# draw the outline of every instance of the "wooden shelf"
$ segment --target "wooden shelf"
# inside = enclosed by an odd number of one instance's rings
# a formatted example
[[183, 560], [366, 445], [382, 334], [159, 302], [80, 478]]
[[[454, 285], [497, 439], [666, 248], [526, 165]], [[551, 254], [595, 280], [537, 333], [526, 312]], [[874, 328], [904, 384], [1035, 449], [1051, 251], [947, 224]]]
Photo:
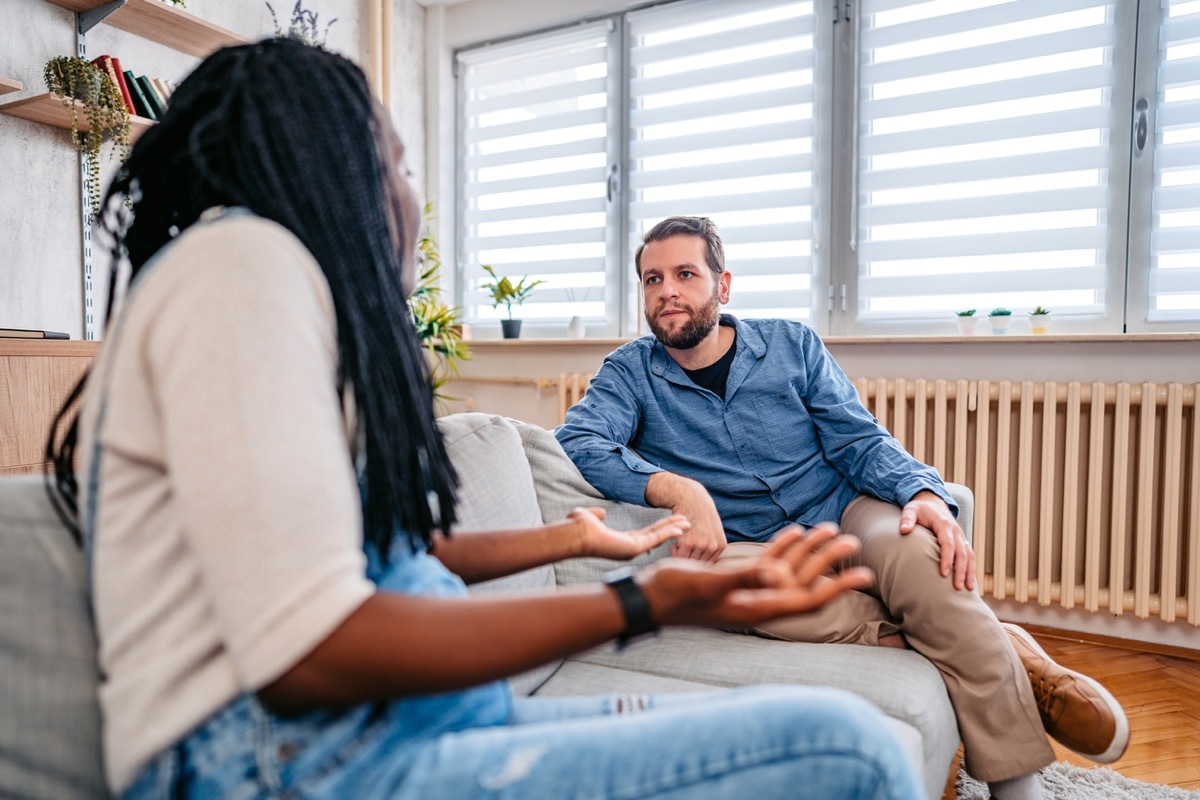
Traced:
[[[202, 59], [219, 47], [249, 43], [247, 39], [226, 29], [208, 22], [188, 12], [158, 0], [129, 0], [105, 19], [104, 23]], [[77, 13], [89, 11], [105, 4], [108, 0], [46, 0], [53, 4]]]
[[23, 84], [21, 82], [11, 79], [0, 77], [0, 95], [19, 91], [23, 88]]
[[[0, 113], [63, 129], [71, 129], [71, 120], [59, 97], [51, 93], [45, 93], [0, 104]], [[153, 120], [131, 115], [130, 120], [131, 124], [130, 139], [134, 141], [151, 126], [155, 124]], [[85, 133], [89, 127], [86, 113], [79, 102], [75, 101], [78, 112], [78, 130]]]

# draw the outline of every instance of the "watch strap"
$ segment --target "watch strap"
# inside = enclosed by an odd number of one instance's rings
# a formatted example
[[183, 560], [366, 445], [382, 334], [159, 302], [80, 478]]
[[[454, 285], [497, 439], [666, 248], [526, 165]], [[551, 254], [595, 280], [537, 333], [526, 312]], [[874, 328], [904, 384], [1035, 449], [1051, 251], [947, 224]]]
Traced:
[[643, 591], [634, 578], [636, 571], [633, 567], [626, 567], [606, 573], [603, 578], [604, 583], [616, 593], [625, 619], [625, 627], [616, 640], [617, 649], [622, 650], [631, 643], [654, 634], [658, 631], [658, 625], [654, 622], [648, 601]]

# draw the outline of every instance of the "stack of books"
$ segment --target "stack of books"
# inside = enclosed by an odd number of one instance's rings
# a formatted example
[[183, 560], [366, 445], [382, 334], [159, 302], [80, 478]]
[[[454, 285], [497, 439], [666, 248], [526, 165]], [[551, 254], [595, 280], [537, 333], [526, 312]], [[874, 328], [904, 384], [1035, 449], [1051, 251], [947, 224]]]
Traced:
[[99, 69], [110, 77], [118, 88], [130, 114], [156, 121], [162, 117], [170, 96], [176, 87], [175, 83], [159, 78], [150, 78], [144, 75], [136, 77], [131, 71], [123, 70], [118, 58], [108, 55], [102, 55], [92, 61]]

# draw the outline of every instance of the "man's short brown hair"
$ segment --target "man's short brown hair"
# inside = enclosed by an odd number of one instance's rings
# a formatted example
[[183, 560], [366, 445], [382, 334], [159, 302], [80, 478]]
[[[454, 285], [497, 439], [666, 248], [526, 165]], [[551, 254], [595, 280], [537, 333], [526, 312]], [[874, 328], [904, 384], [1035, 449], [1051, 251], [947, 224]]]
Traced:
[[706, 242], [706, 263], [717, 277], [725, 271], [725, 257], [722, 241], [713, 222], [708, 217], [680, 216], [672, 216], [658, 223], [643, 236], [642, 242], [635, 254], [635, 264], [637, 275], [641, 276], [641, 258], [644, 250], [648, 244], [681, 235], [697, 236]]

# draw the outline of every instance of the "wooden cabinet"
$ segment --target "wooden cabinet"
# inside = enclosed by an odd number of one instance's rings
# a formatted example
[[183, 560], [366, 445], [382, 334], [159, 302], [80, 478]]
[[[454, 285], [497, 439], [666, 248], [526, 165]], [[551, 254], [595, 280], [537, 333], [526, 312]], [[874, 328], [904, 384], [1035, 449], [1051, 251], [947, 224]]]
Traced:
[[98, 342], [0, 339], [0, 475], [42, 471], [45, 462], [44, 450], [50, 424], [55, 414], [79, 378], [90, 365], [98, 347]]

